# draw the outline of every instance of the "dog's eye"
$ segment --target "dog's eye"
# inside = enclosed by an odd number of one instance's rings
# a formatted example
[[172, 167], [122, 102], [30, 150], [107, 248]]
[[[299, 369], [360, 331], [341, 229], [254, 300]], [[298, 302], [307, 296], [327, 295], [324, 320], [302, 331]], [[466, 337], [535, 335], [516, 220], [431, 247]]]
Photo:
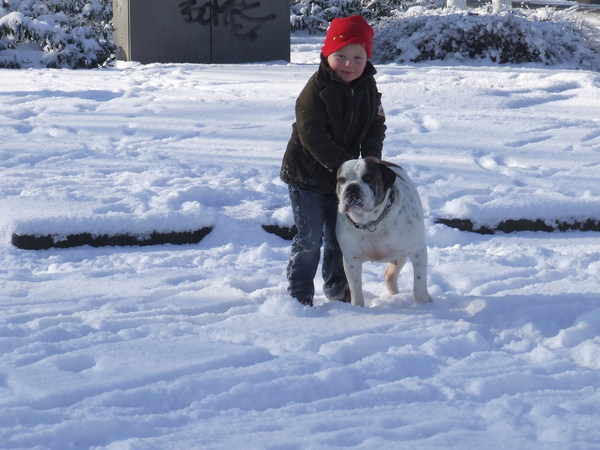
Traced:
[[338, 183], [340, 184], [344, 184], [346, 182], [346, 178], [344, 177], [339, 177], [337, 180]]
[[372, 181], [373, 179], [373, 175], [369, 174], [365, 174], [364, 176], [363, 174], [362, 180], [363, 182], [368, 183]]

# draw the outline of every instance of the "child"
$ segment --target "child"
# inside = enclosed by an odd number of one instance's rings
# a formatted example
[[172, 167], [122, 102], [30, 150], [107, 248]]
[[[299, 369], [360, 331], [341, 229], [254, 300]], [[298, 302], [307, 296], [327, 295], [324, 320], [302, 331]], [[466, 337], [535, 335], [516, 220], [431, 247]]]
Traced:
[[337, 169], [344, 161], [360, 157], [380, 160], [386, 127], [380, 94], [373, 76], [376, 72], [370, 61], [372, 44], [373, 30], [360, 15], [333, 19], [326, 35], [321, 54], [321, 60], [318, 70], [309, 80], [297, 99], [295, 108], [296, 118], [281, 167], [281, 179], [288, 184], [295, 222], [298, 231], [293, 241], [287, 271], [289, 294], [303, 304], [312, 306], [314, 294], [314, 279], [320, 258], [320, 248], [324, 238], [322, 273], [324, 282], [323, 290], [328, 299], [349, 301], [349, 291], [343, 267], [341, 252], [335, 234], [337, 203], [335, 191]]

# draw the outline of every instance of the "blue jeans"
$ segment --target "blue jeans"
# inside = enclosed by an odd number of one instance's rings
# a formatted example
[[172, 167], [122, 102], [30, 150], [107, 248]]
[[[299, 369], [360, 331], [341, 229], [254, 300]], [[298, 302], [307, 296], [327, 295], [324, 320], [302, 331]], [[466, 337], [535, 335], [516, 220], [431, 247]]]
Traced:
[[287, 267], [288, 289], [289, 294], [296, 299], [312, 299], [314, 295], [314, 279], [320, 260], [321, 246], [324, 240], [322, 270], [322, 274], [324, 282], [323, 290], [327, 298], [334, 300], [343, 300], [347, 286], [347, 282], [343, 267], [342, 254], [335, 233], [338, 200], [335, 194], [322, 194], [294, 186], [289, 186], [289, 192], [295, 223], [298, 230], [292, 242], [290, 259]]

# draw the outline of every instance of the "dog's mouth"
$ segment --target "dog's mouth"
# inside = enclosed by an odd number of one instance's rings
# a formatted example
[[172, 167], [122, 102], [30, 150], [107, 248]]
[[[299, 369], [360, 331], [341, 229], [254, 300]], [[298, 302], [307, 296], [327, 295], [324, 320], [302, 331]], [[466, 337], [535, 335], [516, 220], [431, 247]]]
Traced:
[[363, 201], [362, 197], [354, 195], [346, 195], [341, 205], [341, 212], [346, 214], [352, 211], [365, 211], [368, 209]]
[[366, 201], [364, 196], [359, 185], [353, 184], [349, 184], [343, 192], [341, 196], [340, 206], [339, 208], [340, 212], [344, 214], [348, 214], [352, 212], [367, 212], [371, 209]]
[[354, 197], [349, 197], [351, 198], [346, 198], [343, 203], [344, 210], [357, 209], [362, 209], [364, 205], [362, 199]]

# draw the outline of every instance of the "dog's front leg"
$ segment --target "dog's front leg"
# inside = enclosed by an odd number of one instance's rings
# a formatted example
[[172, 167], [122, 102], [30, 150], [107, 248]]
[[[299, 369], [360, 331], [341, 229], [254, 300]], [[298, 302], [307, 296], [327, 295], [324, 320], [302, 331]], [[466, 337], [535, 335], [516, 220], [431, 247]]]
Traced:
[[424, 303], [432, 301], [427, 289], [427, 250], [425, 249], [412, 256], [411, 260], [413, 267], [413, 293], [417, 303]]
[[347, 278], [351, 296], [351, 305], [364, 306], [364, 299], [362, 289], [362, 261], [356, 257], [348, 257], [344, 256], [343, 259], [344, 270]]

